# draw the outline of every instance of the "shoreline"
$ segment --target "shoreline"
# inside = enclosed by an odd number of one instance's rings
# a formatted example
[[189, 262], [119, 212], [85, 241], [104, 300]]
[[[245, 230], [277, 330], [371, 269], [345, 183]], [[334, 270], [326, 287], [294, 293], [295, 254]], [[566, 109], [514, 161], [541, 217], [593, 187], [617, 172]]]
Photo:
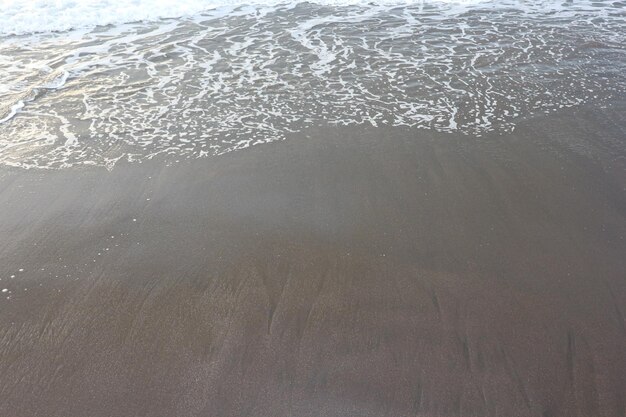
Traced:
[[425, 416], [448, 415], [493, 416], [623, 416], [626, 405], [621, 393], [626, 392], [626, 239], [626, 104], [618, 102], [608, 109], [581, 108], [523, 121], [513, 133], [479, 138], [404, 128], [311, 128], [288, 139], [220, 156], [166, 165], [159, 161], [118, 165], [110, 172], [96, 167], [45, 172], [0, 168], [0, 288], [10, 290], [0, 298], [0, 414], [57, 416], [202, 415], [237, 416]]

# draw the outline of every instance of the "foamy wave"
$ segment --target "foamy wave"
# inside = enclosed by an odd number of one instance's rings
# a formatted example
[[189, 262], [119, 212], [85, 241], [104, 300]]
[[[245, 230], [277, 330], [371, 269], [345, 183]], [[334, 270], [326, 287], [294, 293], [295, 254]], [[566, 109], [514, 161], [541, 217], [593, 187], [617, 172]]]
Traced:
[[[230, 9], [246, 5], [263, 7], [262, 6], [294, 5], [302, 2], [302, 0], [153, 0], [18, 0], [12, 1], [0, 0], [0, 35], [20, 35], [33, 33], [67, 31], [67, 30], [142, 21], [155, 21], [160, 19], [177, 18], [195, 15], [209, 10], [222, 9]], [[346, 6], [360, 4], [409, 4], [424, 3], [424, 0], [313, 0], [309, 3], [337, 6]], [[465, 5], [479, 3], [485, 0], [428, 0], [432, 2]]]
[[[34, 168], [61, 168], [82, 165], [114, 166], [117, 161], [139, 162], [159, 156], [169, 161], [216, 155], [286, 138], [290, 134], [317, 125], [342, 125], [403, 126], [472, 135], [512, 131], [520, 118], [539, 113], [548, 113], [590, 102], [600, 105], [626, 93], [626, 18], [622, 4], [605, 4], [590, 0], [567, 5], [519, 0], [489, 0], [484, 3], [428, 0], [409, 5], [359, 5], [340, 7], [290, 3], [284, 6], [229, 8], [188, 18], [20, 37], [6, 37], [0, 45], [0, 165]], [[114, 0], [102, 0], [101, 9], [111, 8]], [[183, 9], [171, 2], [172, 14]]]

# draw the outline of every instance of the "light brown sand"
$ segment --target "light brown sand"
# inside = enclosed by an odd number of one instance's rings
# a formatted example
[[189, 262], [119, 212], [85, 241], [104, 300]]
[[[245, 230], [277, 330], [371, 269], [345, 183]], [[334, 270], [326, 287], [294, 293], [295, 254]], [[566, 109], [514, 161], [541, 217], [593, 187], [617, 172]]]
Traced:
[[91, 168], [46, 172], [3, 169], [0, 174], [0, 287], [11, 290], [0, 297], [0, 416], [119, 417], [142, 416], [379, 416], [538, 416], [623, 417], [626, 412], [626, 105], [617, 103], [609, 110], [582, 109], [523, 122], [514, 134], [480, 139], [396, 128], [321, 128], [293, 136], [289, 140], [214, 158], [166, 166], [162, 162], [117, 166], [112, 172]]

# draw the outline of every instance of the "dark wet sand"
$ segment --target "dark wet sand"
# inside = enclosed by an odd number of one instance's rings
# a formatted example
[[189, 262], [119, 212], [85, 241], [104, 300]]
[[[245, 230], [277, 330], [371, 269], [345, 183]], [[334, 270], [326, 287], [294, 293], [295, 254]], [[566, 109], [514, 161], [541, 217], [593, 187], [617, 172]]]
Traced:
[[93, 168], [48, 172], [3, 169], [0, 174], [0, 288], [10, 289], [0, 297], [0, 416], [121, 416], [545, 416], [626, 416], [626, 104], [618, 103], [608, 110], [579, 109], [523, 122], [514, 134], [479, 139], [398, 128], [321, 128], [298, 134], [286, 141], [218, 157], [166, 166], [160, 162], [118, 166], [111, 172]]

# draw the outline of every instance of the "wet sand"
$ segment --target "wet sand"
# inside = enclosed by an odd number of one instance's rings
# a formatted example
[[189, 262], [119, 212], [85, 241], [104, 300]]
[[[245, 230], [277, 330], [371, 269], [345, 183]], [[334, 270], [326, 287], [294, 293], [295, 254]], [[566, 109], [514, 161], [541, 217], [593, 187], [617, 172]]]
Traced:
[[523, 121], [512, 134], [479, 138], [400, 128], [318, 128], [292, 135], [288, 140], [212, 158], [167, 165], [158, 161], [117, 166], [110, 173], [99, 167], [53, 171], [0, 170], [0, 287], [9, 290], [0, 296], [0, 416], [223, 416], [539, 416], [624, 417], [626, 408], [626, 103], [615, 103], [610, 109], [583, 108]]

